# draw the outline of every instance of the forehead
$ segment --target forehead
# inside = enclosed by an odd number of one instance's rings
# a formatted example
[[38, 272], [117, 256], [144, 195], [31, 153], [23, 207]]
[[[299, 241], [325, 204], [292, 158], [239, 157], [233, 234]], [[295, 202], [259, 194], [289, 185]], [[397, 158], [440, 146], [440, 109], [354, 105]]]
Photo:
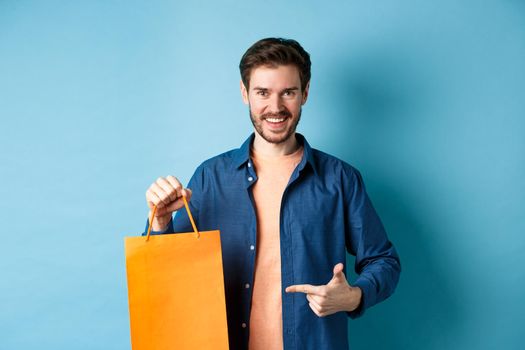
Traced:
[[277, 66], [259, 66], [251, 71], [249, 84], [251, 89], [258, 87], [258, 88], [279, 89], [295, 87], [300, 88], [300, 76], [298, 68], [294, 65], [279, 65]]

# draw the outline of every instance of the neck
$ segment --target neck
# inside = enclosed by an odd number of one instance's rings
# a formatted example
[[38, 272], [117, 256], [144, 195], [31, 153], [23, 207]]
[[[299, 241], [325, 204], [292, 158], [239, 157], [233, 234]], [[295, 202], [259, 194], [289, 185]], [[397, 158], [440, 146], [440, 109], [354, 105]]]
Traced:
[[278, 144], [268, 142], [264, 139], [255, 131], [255, 138], [253, 144], [253, 149], [258, 153], [267, 156], [279, 156], [288, 155], [294, 153], [298, 149], [299, 145], [296, 139], [295, 133], [290, 136], [286, 141]]

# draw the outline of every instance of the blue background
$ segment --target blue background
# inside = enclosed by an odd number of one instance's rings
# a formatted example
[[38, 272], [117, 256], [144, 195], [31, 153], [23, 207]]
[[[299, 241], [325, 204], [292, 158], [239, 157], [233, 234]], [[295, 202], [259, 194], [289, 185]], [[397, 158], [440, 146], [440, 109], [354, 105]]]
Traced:
[[247, 48], [263, 36], [295, 37], [311, 54], [313, 63], [311, 91], [299, 129], [314, 146], [344, 159], [361, 170], [374, 203], [402, 259], [403, 271], [397, 291], [389, 300], [369, 310], [363, 318], [349, 323], [351, 349], [521, 349], [525, 340], [525, 223], [525, 3], [521, 1], [419, 1], [413, 0], [316, 2], [296, 1], [1, 1], [0, 6], [0, 217], [2, 225], [0, 263], [0, 349], [126, 349], [130, 347], [123, 237], [142, 232], [147, 213], [144, 192], [155, 178], [173, 173], [186, 184], [195, 167], [206, 158], [240, 145], [252, 129], [239, 92], [238, 60]]

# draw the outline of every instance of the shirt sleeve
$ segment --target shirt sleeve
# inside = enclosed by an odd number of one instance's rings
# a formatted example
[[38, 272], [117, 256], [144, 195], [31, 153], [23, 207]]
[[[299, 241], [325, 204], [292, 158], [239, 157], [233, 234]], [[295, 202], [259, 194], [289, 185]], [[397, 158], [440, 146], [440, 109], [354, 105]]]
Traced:
[[372, 204], [366, 192], [361, 174], [356, 169], [352, 168], [347, 181], [348, 188], [346, 192], [346, 216], [347, 224], [346, 243], [348, 251], [356, 257], [354, 267], [359, 278], [351, 285], [360, 287], [363, 293], [360, 306], [356, 310], [347, 313], [349, 317], [354, 318], [362, 316], [365, 310], [389, 297], [394, 291], [397, 285], [401, 269], [400, 260], [393, 244], [389, 241], [383, 225]]

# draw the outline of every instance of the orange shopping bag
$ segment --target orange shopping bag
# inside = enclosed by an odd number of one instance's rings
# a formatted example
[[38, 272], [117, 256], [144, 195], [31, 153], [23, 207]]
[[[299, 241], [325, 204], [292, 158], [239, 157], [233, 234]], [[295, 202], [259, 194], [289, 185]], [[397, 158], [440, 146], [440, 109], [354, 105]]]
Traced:
[[195, 232], [178, 234], [150, 235], [151, 225], [149, 225], [147, 237], [125, 237], [125, 247], [132, 350], [228, 349], [228, 339], [220, 235], [219, 231], [198, 232], [185, 198], [183, 197], [186, 209]]

